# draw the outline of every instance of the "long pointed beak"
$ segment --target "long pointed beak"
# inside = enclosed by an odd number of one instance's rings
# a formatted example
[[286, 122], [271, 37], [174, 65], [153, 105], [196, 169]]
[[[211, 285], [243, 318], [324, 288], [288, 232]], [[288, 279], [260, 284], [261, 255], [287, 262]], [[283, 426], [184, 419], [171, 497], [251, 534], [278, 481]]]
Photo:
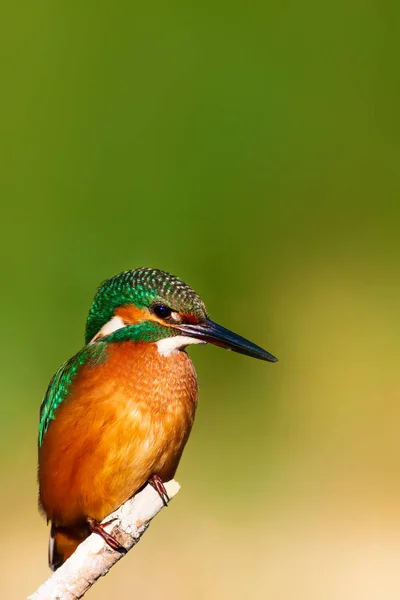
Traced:
[[180, 324], [175, 327], [187, 336], [196, 338], [215, 345], [224, 348], [259, 359], [271, 362], [277, 362], [277, 358], [265, 350], [244, 338], [208, 319], [207, 321], [197, 324]]

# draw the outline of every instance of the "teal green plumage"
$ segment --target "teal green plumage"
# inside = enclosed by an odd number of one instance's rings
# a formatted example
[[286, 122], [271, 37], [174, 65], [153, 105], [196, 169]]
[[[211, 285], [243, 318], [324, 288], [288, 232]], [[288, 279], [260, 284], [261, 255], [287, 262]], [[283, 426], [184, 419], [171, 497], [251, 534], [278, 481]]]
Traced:
[[39, 434], [39, 447], [41, 446], [45, 434], [52, 419], [54, 419], [56, 410], [68, 394], [70, 387], [81, 367], [88, 363], [96, 365], [102, 362], [106, 359], [106, 351], [107, 343], [100, 341], [96, 343], [85, 347], [60, 367], [53, 377], [49, 385], [43, 400], [40, 411]]
[[170, 327], [163, 327], [161, 324], [149, 321], [119, 329], [91, 345], [90, 343], [106, 323], [112, 319], [117, 308], [132, 304], [139, 308], [148, 308], [160, 302], [172, 305], [175, 312], [190, 313], [204, 321], [207, 315], [204, 303], [194, 290], [177, 277], [157, 269], [139, 268], [140, 269], [126, 271], [103, 282], [96, 293], [88, 315], [85, 334], [85, 347], [59, 368], [51, 381], [41, 406], [39, 430], [39, 447], [51, 421], [55, 418], [56, 410], [67, 396], [71, 385], [80, 368], [89, 361], [95, 364], [106, 359], [107, 343], [120, 342], [129, 340], [136, 341], [155, 342], [164, 338], [179, 335], [179, 331]]
[[204, 304], [195, 291], [177, 277], [156, 269], [141, 268], [134, 270], [126, 271], [103, 282], [97, 292], [90, 309], [86, 325], [85, 338], [86, 346], [58, 369], [50, 383], [41, 406], [39, 430], [39, 447], [51, 421], [55, 418], [56, 410], [67, 396], [71, 385], [80, 368], [89, 361], [97, 364], [106, 358], [107, 343], [120, 342], [128, 340], [154, 342], [167, 337], [178, 335], [178, 331], [153, 322], [145, 322], [117, 330], [94, 344], [89, 343], [106, 323], [112, 319], [116, 308], [126, 305], [133, 304], [139, 308], [148, 307], [158, 302], [171, 302], [176, 311], [189, 311], [204, 318], [206, 313]]
[[206, 313], [204, 304], [195, 291], [177, 277], [156, 269], [140, 268], [135, 270], [126, 271], [104, 282], [100, 286], [90, 309], [86, 326], [85, 340], [88, 344], [98, 332], [112, 317], [116, 308], [125, 305], [133, 304], [139, 308], [148, 307], [157, 302], [172, 302], [175, 311], [190, 312], [203, 318]]

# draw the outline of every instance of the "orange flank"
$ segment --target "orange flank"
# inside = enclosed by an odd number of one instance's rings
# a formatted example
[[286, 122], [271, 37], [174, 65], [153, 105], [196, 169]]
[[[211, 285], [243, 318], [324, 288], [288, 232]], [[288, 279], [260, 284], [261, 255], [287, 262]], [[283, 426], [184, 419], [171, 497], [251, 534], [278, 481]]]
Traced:
[[45, 514], [52, 523], [57, 551], [64, 561], [89, 533], [87, 518], [100, 521], [136, 493], [154, 473], [164, 481], [170, 480], [174, 475], [193, 423], [197, 401], [197, 379], [191, 360], [185, 352], [176, 352], [164, 357], [159, 353], [156, 344], [126, 341], [108, 345], [106, 362], [92, 366], [88, 364], [81, 368], [71, 386], [68, 395], [56, 410], [55, 419], [51, 422], [39, 452], [39, 465], [40, 503]]

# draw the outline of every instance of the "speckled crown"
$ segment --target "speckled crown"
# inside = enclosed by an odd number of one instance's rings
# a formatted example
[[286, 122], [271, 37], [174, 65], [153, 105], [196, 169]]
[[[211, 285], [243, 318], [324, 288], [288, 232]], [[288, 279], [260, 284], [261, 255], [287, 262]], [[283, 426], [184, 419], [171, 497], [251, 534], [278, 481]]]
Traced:
[[97, 292], [89, 312], [86, 327], [85, 340], [87, 344], [96, 334], [112, 317], [116, 308], [129, 304], [134, 304], [140, 308], [149, 307], [156, 303], [164, 303], [177, 312], [184, 312], [193, 314], [205, 319], [206, 313], [205, 305], [197, 293], [178, 277], [160, 270], [147, 268], [137, 268], [139, 269], [126, 271], [103, 282]]

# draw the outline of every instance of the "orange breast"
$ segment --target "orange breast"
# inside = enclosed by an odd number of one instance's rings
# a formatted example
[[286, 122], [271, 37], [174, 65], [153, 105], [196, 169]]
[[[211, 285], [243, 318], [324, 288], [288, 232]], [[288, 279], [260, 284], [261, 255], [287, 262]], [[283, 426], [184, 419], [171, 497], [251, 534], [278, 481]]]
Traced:
[[84, 366], [71, 387], [70, 393], [57, 410], [55, 419], [46, 433], [39, 454], [39, 470], [40, 502], [48, 518], [59, 525], [71, 525], [82, 521], [88, 516], [100, 521], [140, 489], [152, 474], [157, 473], [165, 482], [173, 477], [192, 426], [197, 402], [197, 379], [191, 360], [185, 352], [178, 352], [167, 357], [160, 355], [155, 344], [125, 342], [110, 345], [106, 362], [96, 366]]

